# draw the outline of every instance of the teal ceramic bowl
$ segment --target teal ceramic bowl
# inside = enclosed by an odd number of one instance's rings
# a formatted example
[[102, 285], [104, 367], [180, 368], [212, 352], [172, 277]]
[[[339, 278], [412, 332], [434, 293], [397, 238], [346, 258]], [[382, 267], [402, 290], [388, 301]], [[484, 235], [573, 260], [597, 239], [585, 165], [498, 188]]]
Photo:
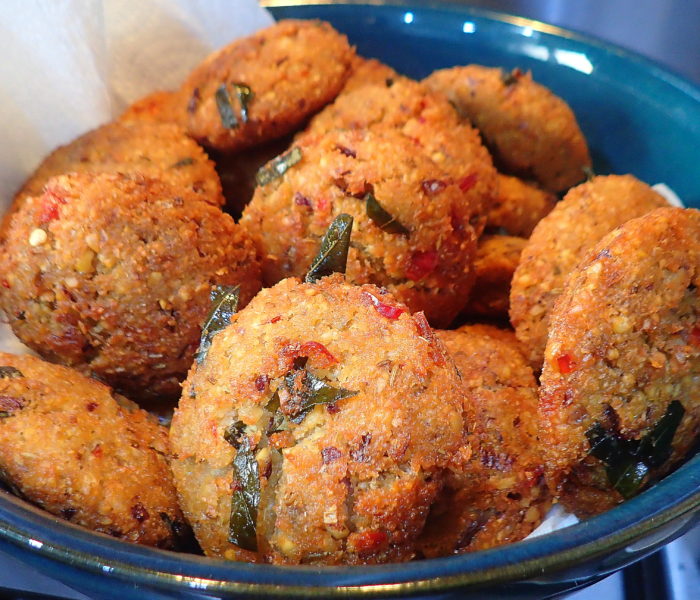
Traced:
[[[88, 532], [49, 516], [0, 490], [0, 548], [97, 599], [237, 597], [391, 597], [411, 595], [439, 598], [541, 598], [559, 594], [591, 583], [643, 557], [678, 536], [700, 519], [700, 454], [649, 490], [605, 514], [580, 524], [542, 537], [483, 552], [404, 564], [356, 568], [277, 567], [234, 563], [138, 547]], [[596, 172], [632, 173], [649, 183], [666, 182], [691, 206], [700, 206], [700, 90], [647, 60], [601, 42], [534, 21], [450, 5], [404, 4], [345, 5], [341, 3], [273, 2], [276, 18], [322, 18], [347, 34], [360, 53], [382, 59], [408, 75], [421, 78], [434, 69], [471, 62], [532, 70], [535, 79], [566, 99], [573, 108], [592, 149]]]

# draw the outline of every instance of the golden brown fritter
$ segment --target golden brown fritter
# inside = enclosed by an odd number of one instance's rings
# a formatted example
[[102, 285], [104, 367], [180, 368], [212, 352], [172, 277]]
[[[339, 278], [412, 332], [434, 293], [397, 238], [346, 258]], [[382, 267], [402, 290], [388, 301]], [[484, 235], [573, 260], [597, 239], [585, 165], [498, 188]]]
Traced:
[[180, 91], [184, 99], [188, 132], [205, 146], [222, 150], [237, 150], [267, 141], [294, 131], [310, 116], [336, 97], [350, 74], [354, 53], [345, 36], [338, 33], [328, 23], [317, 21], [284, 20], [249, 37], [238, 40], [211, 55], [190, 74]]
[[534, 82], [530, 73], [524, 73], [517, 69], [507, 75], [501, 68], [489, 68], [478, 65], [467, 65], [436, 71], [423, 81], [432, 89], [444, 93], [454, 104], [459, 112], [479, 129], [497, 162], [510, 172], [527, 179], [535, 179], [545, 188], [553, 192], [560, 192], [582, 181], [591, 163], [586, 141], [569, 106], [545, 87]]
[[[644, 483], [666, 473], [696, 443], [700, 429], [700, 301], [697, 288], [700, 284], [700, 211], [670, 207], [658, 209], [619, 227], [596, 244], [568, 279], [552, 313], [541, 382], [540, 411], [540, 432], [553, 490], [563, 492], [565, 504], [581, 516], [598, 513], [634, 494]], [[680, 424], [671, 426], [675, 418]]]
[[258, 244], [263, 263], [264, 280], [269, 285], [289, 276], [303, 276], [320, 247], [321, 238], [332, 220], [341, 213], [353, 215], [354, 221], [347, 270], [348, 280], [356, 284], [370, 283], [387, 288], [414, 311], [424, 310], [431, 323], [447, 326], [465, 304], [472, 281], [472, 265], [476, 244], [476, 234], [470, 222], [473, 212], [456, 183], [437, 165], [421, 153], [416, 153], [414, 144], [395, 129], [335, 131], [321, 136], [305, 135], [286, 156], [294, 159], [283, 174], [258, 187], [241, 220]]
[[656, 208], [667, 206], [666, 200], [647, 185], [630, 175], [599, 176], [571, 190], [549, 215], [538, 224], [522, 253], [520, 262], [512, 279], [510, 306], [511, 321], [518, 337], [527, 349], [527, 354], [534, 367], [539, 369], [546, 344], [549, 315], [566, 279], [588, 250], [605, 235], [628, 220], [642, 215]]
[[179, 394], [179, 381], [184, 378], [199, 342], [200, 328], [208, 308], [211, 286], [241, 284], [241, 301], [244, 305], [260, 288], [260, 270], [253, 243], [231, 218], [215, 207], [199, 200], [196, 195], [157, 180], [137, 175], [81, 174], [60, 176], [50, 180], [41, 196], [30, 197], [11, 222], [0, 259], [0, 303], [17, 337], [48, 360], [72, 366], [86, 374], [92, 374], [139, 399]]
[[183, 109], [183, 105], [181, 94], [177, 92], [165, 91], [156, 91], [141, 98], [128, 106], [118, 119], [122, 122], [145, 121], [163, 123], [176, 124], [184, 128], [186, 113]]
[[494, 201], [487, 210], [487, 228], [502, 228], [513, 236], [529, 238], [537, 223], [553, 210], [558, 198], [553, 194], [545, 191], [534, 185], [520, 179], [499, 173]]
[[400, 75], [391, 67], [374, 58], [365, 58], [357, 55], [353, 60], [351, 74], [342, 89], [341, 94], [349, 93], [369, 85], [386, 85], [393, 84], [396, 80], [405, 78]]
[[462, 464], [456, 463], [446, 478], [445, 488], [432, 510], [419, 546], [426, 557], [441, 556], [484, 549], [524, 539], [540, 524], [551, 504], [551, 497], [542, 476], [544, 471], [542, 453], [538, 440], [537, 387], [534, 376], [513, 333], [485, 325], [475, 325], [437, 333], [460, 370], [465, 394], [465, 405], [467, 445], [460, 454], [466, 461]]
[[467, 304], [462, 313], [469, 315], [475, 315], [499, 318], [508, 316], [511, 280], [519, 262], [521, 253], [528, 241], [524, 238], [501, 235], [484, 235], [479, 240], [474, 263], [475, 281]]
[[145, 121], [126, 123], [118, 121], [104, 125], [85, 134], [70, 143], [55, 150], [46, 158], [18, 192], [10, 210], [10, 214], [19, 209], [27, 197], [39, 195], [50, 178], [59, 175], [75, 172], [137, 173], [161, 179], [190, 193], [202, 200], [216, 206], [224, 203], [219, 180], [213, 164], [201, 148], [177, 126]]
[[168, 463], [170, 456], [167, 430], [152, 417], [129, 401], [114, 395], [108, 387], [65, 367], [50, 364], [33, 357], [0, 353], [0, 477], [22, 497], [50, 512], [74, 523], [127, 541], [164, 548], [176, 548], [187, 529], [179, 506]]
[[[177, 457], [172, 466], [182, 505], [205, 552], [211, 556], [292, 564], [361, 564], [408, 560], [413, 556], [414, 544], [441, 484], [443, 471], [462, 439], [462, 400], [456, 368], [421, 314], [412, 315], [389, 294], [371, 285], [351, 286], [340, 275], [333, 275], [309, 285], [290, 278], [262, 291], [215, 336], [205, 359], [191, 368], [170, 433]], [[229, 541], [233, 488], [253, 494], [258, 486], [261, 494], [247, 550]], [[231, 461], [247, 462], [248, 482], [235, 477]], [[244, 539], [236, 517], [233, 529], [237, 540]]]
[[[467, 124], [460, 121], [454, 109], [443, 95], [432, 92], [422, 84], [403, 77], [376, 85], [368, 85], [343, 94], [314, 118], [301, 136], [326, 133], [338, 129], [392, 128], [399, 131], [413, 143], [414, 149], [422, 151], [449, 176], [451, 183], [456, 183], [464, 197], [463, 203], [472, 210], [471, 221], [479, 236], [484, 229], [486, 208], [492, 205], [497, 184], [497, 175], [488, 152], [482, 144], [478, 132]], [[436, 190], [444, 186], [444, 179], [433, 183]]]

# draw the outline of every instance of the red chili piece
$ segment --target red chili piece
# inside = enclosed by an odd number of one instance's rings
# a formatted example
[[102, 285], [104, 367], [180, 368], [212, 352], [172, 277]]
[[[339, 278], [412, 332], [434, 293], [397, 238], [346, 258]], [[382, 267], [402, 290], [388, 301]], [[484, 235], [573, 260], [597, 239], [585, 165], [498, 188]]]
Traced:
[[101, 446], [102, 445], [98, 444], [92, 449], [91, 454], [97, 458], [99, 458], [103, 455], [103, 451]]
[[476, 183], [478, 177], [476, 173], [473, 173], [460, 179], [458, 184], [461, 191], [466, 192], [472, 188]]
[[689, 340], [691, 344], [697, 347], [700, 347], [700, 326], [695, 326], [691, 331], [689, 336]]
[[376, 296], [364, 290], [361, 295], [369, 300], [380, 315], [389, 319], [396, 320], [398, 317], [406, 311], [402, 308], [397, 306], [393, 306], [380, 301]]
[[278, 315], [278, 316], [273, 317], [270, 321], [271, 325], [272, 324], [279, 322], [281, 320], [281, 316]]
[[302, 343], [298, 356], [313, 356], [317, 358], [325, 359], [325, 364], [320, 366], [329, 366], [338, 362], [338, 361], [324, 345], [318, 342], [312, 341]]
[[571, 373], [574, 370], [575, 364], [572, 358], [569, 354], [563, 354], [557, 358], [557, 362], [558, 368], [560, 373], [565, 374]]
[[413, 281], [417, 281], [429, 275], [436, 267], [438, 263], [438, 253], [433, 250], [428, 251], [417, 251], [413, 253], [406, 269], [406, 276]]
[[436, 195], [445, 189], [446, 185], [445, 181], [434, 179], [426, 180], [421, 182], [421, 187], [426, 194], [430, 196]]
[[59, 215], [59, 206], [65, 204], [66, 200], [54, 192], [50, 189], [46, 189], [42, 202], [39, 215], [39, 221], [44, 224], [52, 221], [58, 219]]
[[98, 406], [99, 405], [95, 402], [89, 402], [86, 406], [88, 412], [93, 412]]
[[417, 327], [419, 335], [429, 343], [430, 347], [430, 355], [436, 365], [443, 366], [445, 363], [443, 354], [436, 345], [436, 341], [434, 333], [427, 320], [423, 312], [418, 312], [413, 315], [413, 319]]
[[3, 287], [4, 287], [8, 289], [11, 287], [8, 281], [4, 279], [3, 279], [1, 283]]

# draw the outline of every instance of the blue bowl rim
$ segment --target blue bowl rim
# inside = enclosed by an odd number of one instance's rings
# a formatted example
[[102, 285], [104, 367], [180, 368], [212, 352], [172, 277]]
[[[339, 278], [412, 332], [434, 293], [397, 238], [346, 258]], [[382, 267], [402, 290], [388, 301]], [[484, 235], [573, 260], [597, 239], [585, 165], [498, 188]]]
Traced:
[[[241, 563], [171, 552], [129, 544], [98, 533], [91, 532], [59, 519], [4, 492], [0, 493], [0, 538], [55, 562], [77, 567], [94, 574], [104, 575], [163, 590], [180, 591], [184, 588], [214, 594], [263, 594], [273, 597], [351, 596], [376, 597], [443, 591], [470, 585], [479, 586], [531, 578], [539, 578], [622, 549], [650, 534], [664, 530], [667, 525], [677, 521], [689, 522], [700, 513], [700, 455], [696, 455], [676, 471], [640, 495], [603, 514], [568, 528], [534, 539], [475, 553], [414, 562], [362, 567], [287, 567]], [[524, 17], [447, 2], [426, 2], [417, 7], [414, 0], [396, 0], [367, 3], [305, 0], [291, 1], [264, 0], [260, 3], [269, 8], [336, 5], [375, 8], [411, 8], [415, 11], [441, 10], [508, 25], [523, 27], [579, 42], [633, 63], [700, 103], [700, 88], [684, 77], [643, 56], [593, 37]], [[152, 567], [142, 566], [149, 563], [158, 563]]]

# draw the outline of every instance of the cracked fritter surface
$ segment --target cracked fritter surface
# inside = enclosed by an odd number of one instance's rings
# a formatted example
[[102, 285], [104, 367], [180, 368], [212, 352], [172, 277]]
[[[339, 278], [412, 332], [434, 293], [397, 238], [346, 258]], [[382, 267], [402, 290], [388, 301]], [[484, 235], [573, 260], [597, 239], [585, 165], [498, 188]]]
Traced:
[[[447, 326], [465, 303], [472, 281], [472, 265], [476, 243], [476, 233], [470, 221], [475, 207], [465, 202], [458, 184], [435, 163], [421, 153], [416, 153], [414, 144], [394, 129], [372, 130], [335, 131], [319, 136], [307, 135], [295, 142], [300, 158], [284, 174], [257, 188], [253, 199], [244, 212], [241, 222], [256, 239], [263, 261], [264, 280], [268, 285], [290, 276], [303, 276], [320, 246], [320, 241], [332, 220], [342, 212], [352, 215], [354, 220], [347, 270], [348, 280], [354, 283], [370, 283], [386, 287], [414, 311], [424, 310], [431, 323]], [[368, 193], [403, 228], [405, 232], [383, 229], [367, 213]]]
[[[462, 400], [456, 368], [420, 313], [412, 316], [404, 305], [374, 286], [351, 286], [338, 274], [308, 285], [289, 278], [262, 292], [215, 337], [205, 360], [191, 369], [170, 432], [176, 458], [173, 469], [183, 507], [205, 552], [211, 556], [292, 564], [358, 564], [409, 560], [414, 555], [414, 544], [442, 482], [443, 470], [462, 441]], [[232, 462], [239, 452], [223, 436], [238, 422], [237, 428], [255, 453], [261, 492], [256, 522], [258, 552], [248, 551], [228, 542], [232, 497]], [[299, 420], [293, 392], [306, 372], [349, 395], [332, 403], [316, 405]]]
[[540, 411], [542, 439], [551, 483], [556, 491], [563, 491], [565, 504], [583, 516], [600, 512], [623, 500], [607, 479], [602, 462], [589, 454], [591, 446], [588, 436], [595, 423], [624, 440], [640, 440], [658, 424], [674, 399], [681, 403], [685, 412], [673, 439], [669, 456], [651, 471], [652, 476], [662, 475], [685, 454], [697, 439], [700, 428], [700, 337], [698, 286], [700, 282], [700, 212], [690, 209], [662, 208], [630, 221], [607, 235], [593, 248], [568, 279], [552, 313], [541, 383]]
[[[354, 53], [345, 36], [334, 30], [328, 23], [317, 21], [284, 20], [251, 36], [238, 40], [212, 54], [191, 73], [180, 90], [185, 103], [188, 133], [205, 146], [221, 150], [233, 150], [245, 148], [289, 133], [303, 124], [304, 120], [336, 97], [350, 74]], [[236, 123], [225, 123], [220, 111], [222, 91], [217, 104], [217, 92], [222, 86], [227, 89], [229, 109], [233, 110]], [[242, 111], [243, 107], [237, 97], [235, 85], [247, 85], [252, 93], [247, 104], [247, 118]]]
[[517, 69], [508, 75], [501, 68], [490, 68], [477, 65], [467, 65], [436, 71], [423, 81], [430, 88], [443, 93], [453, 102], [459, 112], [479, 129], [497, 162], [509, 172], [527, 179], [535, 179], [545, 188], [554, 192], [562, 191], [584, 180], [584, 168], [590, 168], [591, 162], [586, 141], [569, 106], [545, 87], [533, 81], [530, 73], [523, 73]]
[[647, 185], [630, 175], [612, 175], [597, 177], [572, 189], [565, 197], [536, 227], [522, 253], [520, 262], [512, 279], [510, 306], [510, 318], [518, 337], [526, 347], [529, 359], [536, 368], [540, 367], [547, 338], [549, 315], [566, 279], [589, 249], [614, 228], [633, 218], [638, 217], [656, 208], [668, 206], [666, 200]]
[[167, 430], [151, 416], [128, 401], [113, 394], [110, 388], [65, 367], [50, 364], [33, 357], [0, 353], [0, 477], [19, 495], [46, 510], [75, 524], [131, 542], [174, 549], [187, 529], [179, 506], [168, 462], [170, 458]]
[[209, 307], [209, 293], [214, 284], [242, 284], [241, 302], [246, 303], [260, 288], [260, 271], [254, 245], [245, 232], [217, 208], [199, 200], [197, 196], [158, 180], [138, 176], [99, 174], [74, 174], [52, 178], [41, 195], [29, 198], [10, 223], [0, 259], [0, 304], [14, 332], [23, 342], [49, 360], [72, 366], [140, 399], [179, 394], [179, 381], [184, 378], [198, 344], [202, 321]]
[[444, 489], [432, 510], [419, 546], [425, 556], [430, 557], [481, 550], [517, 541], [527, 536], [540, 524], [551, 504], [551, 496], [544, 481], [542, 452], [538, 438], [537, 386], [533, 372], [522, 353], [519, 343], [512, 332], [485, 325], [470, 325], [451, 331], [437, 331], [461, 373], [468, 427], [465, 431], [467, 444], [460, 454], [464, 463], [455, 462], [445, 481]]

